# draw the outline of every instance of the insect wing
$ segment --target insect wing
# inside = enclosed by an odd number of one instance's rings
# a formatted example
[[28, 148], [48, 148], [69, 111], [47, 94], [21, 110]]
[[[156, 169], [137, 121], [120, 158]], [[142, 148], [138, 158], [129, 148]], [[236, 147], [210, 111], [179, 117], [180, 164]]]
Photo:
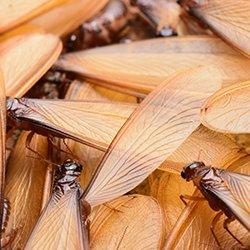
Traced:
[[39, 16], [31, 20], [30, 23], [40, 27], [47, 32], [60, 36], [66, 35], [75, 29], [85, 21], [95, 15], [99, 11], [107, 4], [108, 0], [69, 0], [71, 1], [66, 1], [62, 4]]
[[244, 81], [227, 87], [222, 89], [218, 91], [209, 98], [204, 105], [201, 113], [202, 123], [209, 128], [220, 132], [229, 133], [242, 134], [246, 133], [250, 133], [250, 104], [249, 100], [250, 96], [250, 81]]
[[41, 216], [32, 232], [30, 237], [26, 245], [25, 249], [65, 249], [88, 249], [86, 245], [84, 245], [88, 243], [87, 238], [84, 237], [86, 234], [85, 228], [82, 222], [79, 203], [79, 189], [73, 189], [66, 194], [61, 197], [58, 202], [56, 195], [53, 195], [44, 211]]
[[66, 0], [27, 0], [23, 1], [13, 0], [3, 0], [5, 1], [1, 1], [0, 18], [0, 33], [1, 33], [20, 24], [45, 11], [61, 3]]
[[250, 42], [249, 44], [250, 34], [249, 18], [250, 12], [250, 0], [242, 0], [238, 1], [230, 0], [225, 1], [217, 0], [205, 0], [192, 9], [192, 12], [199, 18], [212, 28], [213, 30], [225, 40], [229, 42], [234, 46], [240, 50], [245, 54], [249, 56], [250, 54]]
[[52, 65], [59, 55], [61, 51], [62, 47], [61, 41], [56, 36], [48, 34], [28, 34], [16, 36], [5, 41], [0, 44], [0, 64], [3, 72], [3, 76], [5, 80], [6, 96], [22, 97], [40, 78]]
[[[96, 174], [83, 195], [88, 202], [93, 206], [106, 202], [119, 196], [129, 191], [141, 182], [167, 158], [193, 131], [200, 124], [199, 119], [199, 107], [210, 93], [216, 90], [219, 86], [213, 81], [209, 81], [210, 74], [202, 68], [198, 68], [175, 76], [167, 81], [146, 97], [120, 130], [110, 146], [97, 170]], [[204, 83], [209, 80], [208, 84]]]
[[80, 101], [67, 101], [53, 100], [53, 101], [33, 99], [25, 99], [25, 105], [28, 105], [27, 112], [24, 112], [23, 119], [45, 126], [49, 130], [86, 144], [97, 148], [104, 151], [107, 149], [113, 138], [123, 124], [136, 107], [135, 105], [129, 104], [102, 102]]
[[250, 201], [249, 197], [250, 189], [250, 176], [231, 172], [227, 171], [223, 171], [219, 174], [223, 181], [223, 185], [210, 185], [205, 188], [207, 188], [225, 203], [234, 214], [239, 221], [250, 231]]
[[114, 45], [91, 49], [62, 55], [56, 63], [56, 66], [64, 70], [75, 72], [83, 76], [93, 83], [101, 85], [127, 93], [131, 94], [129, 90], [135, 92], [134, 95], [149, 93], [160, 84], [173, 74], [182, 70], [186, 70], [201, 65], [214, 65], [221, 69], [219, 74], [222, 79], [224, 84], [230, 84], [239, 81], [249, 79], [249, 71], [250, 63], [248, 59], [238, 54], [219, 39], [214, 38], [207, 36], [190, 36], [186, 37], [164, 38], [153, 39], [125, 44]]

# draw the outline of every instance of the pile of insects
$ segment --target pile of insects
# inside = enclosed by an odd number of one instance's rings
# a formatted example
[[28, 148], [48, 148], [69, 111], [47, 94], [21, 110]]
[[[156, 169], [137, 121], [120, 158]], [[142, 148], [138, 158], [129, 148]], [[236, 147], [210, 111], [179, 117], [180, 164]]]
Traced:
[[93, 249], [97, 250], [202, 249], [250, 249], [250, 31], [250, 0], [244, 0], [84, 0], [0, 0], [0, 211], [1, 249], [64, 250]]

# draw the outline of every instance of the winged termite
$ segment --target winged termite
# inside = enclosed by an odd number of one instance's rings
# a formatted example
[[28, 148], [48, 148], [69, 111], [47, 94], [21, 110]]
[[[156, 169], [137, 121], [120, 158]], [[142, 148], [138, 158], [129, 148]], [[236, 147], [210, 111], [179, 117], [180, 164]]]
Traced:
[[69, 138], [96, 148], [100, 150], [105, 151], [113, 138], [117, 132], [135, 108], [135, 105], [119, 103], [82, 101], [49, 100], [32, 99], [24, 98], [19, 99], [17, 98], [8, 98], [7, 103], [7, 110], [8, 124], [18, 128], [30, 131], [49, 137], [54, 136], [60, 138]]
[[117, 33], [121, 31], [127, 25], [129, 21], [129, 16], [128, 7], [125, 1], [119, 0], [111, 0], [105, 7], [100, 15], [94, 18], [90, 21], [83, 23], [69, 38], [68, 44], [69, 50], [78, 50], [99, 45], [104, 44], [110, 44], [114, 40]]
[[[5, 234], [11, 235], [12, 231], [16, 230], [16, 236], [12, 241], [10, 246], [14, 249], [23, 249], [25, 243], [40, 214], [44, 188], [45, 176], [47, 164], [42, 161], [38, 160], [36, 154], [32, 153], [26, 148], [25, 143], [28, 133], [29, 132], [23, 132], [19, 137], [12, 151], [9, 159], [7, 165], [6, 177], [4, 195], [9, 201], [10, 213], [8, 217], [7, 225], [5, 227]], [[35, 135], [30, 146], [44, 156], [48, 154], [47, 140], [41, 136]]]
[[234, 1], [232, 0], [223, 1], [217, 0], [185, 0], [181, 1], [183, 5], [189, 7], [190, 13], [198, 18], [207, 25], [223, 39], [227, 42], [229, 42], [243, 53], [248, 56], [250, 55], [250, 50], [249, 41], [250, 37], [249, 28], [250, 2], [247, 0]]
[[63, 70], [75, 72], [86, 78], [93, 83], [105, 86], [105, 87], [117, 89], [126, 93], [131, 90], [134, 95], [144, 93], [148, 93], [172, 74], [185, 69], [189, 69], [198, 65], [215, 65], [217, 68], [217, 73], [213, 73], [222, 79], [223, 85], [228, 85], [236, 82], [240, 80], [248, 80], [250, 63], [248, 59], [235, 52], [218, 39], [207, 36], [191, 36], [187, 37], [180, 37], [153, 39], [125, 44], [115, 45], [72, 53], [65, 54], [56, 62], [56, 66]]
[[152, 0], [151, 1], [145, 0], [135, 0], [131, 2], [138, 7], [141, 13], [142, 17], [144, 17], [155, 30], [157, 35], [165, 36], [169, 36], [173, 35], [177, 33], [177, 26], [179, 22], [179, 18], [181, 11], [181, 7], [175, 1], [157, 0], [156, 1]]
[[60, 54], [62, 47], [60, 40], [56, 36], [47, 34], [27, 34], [25, 35], [16, 36], [7, 40], [0, 44], [0, 64], [2, 69], [5, 82], [6, 90], [6, 95], [11, 96], [20, 97], [30, 89], [35, 83], [51, 66]]
[[64, 2], [64, 3], [37, 17], [30, 21], [33, 24], [43, 28], [47, 32], [55, 34], [60, 36], [64, 36], [75, 29], [81, 24], [85, 21], [93, 16], [104, 7], [108, 0], [72, 0]]
[[88, 237], [87, 232], [86, 223], [88, 208], [84, 207], [84, 203], [80, 204], [79, 198], [81, 194], [81, 189], [76, 179], [80, 174], [82, 170], [82, 165], [70, 160], [69, 160], [60, 165], [57, 171], [57, 177], [53, 193], [47, 205], [43, 211], [39, 219], [37, 224], [33, 230], [29, 239], [24, 249], [89, 249]]
[[51, 0], [53, 1], [45, 0], [31, 0], [24, 1], [12, 0], [6, 0], [1, 2], [0, 21], [0, 33], [1, 33], [22, 23], [48, 10], [60, 4], [66, 0]]
[[250, 133], [250, 106], [249, 102], [250, 94], [250, 81], [246, 81], [232, 85], [222, 89], [214, 94], [207, 100], [202, 109], [201, 115], [202, 123], [209, 128], [220, 132], [240, 134], [241, 133]]
[[221, 210], [214, 218], [212, 222], [211, 229], [213, 235], [218, 245], [220, 246], [220, 244], [213, 229], [220, 216], [224, 213], [228, 217], [224, 222], [223, 226], [231, 236], [241, 244], [241, 243], [231, 232], [228, 227], [228, 224], [236, 219], [248, 230], [250, 230], [250, 202], [249, 198], [250, 188], [250, 176], [216, 168], [207, 166], [202, 162], [194, 162], [186, 166], [185, 166], [181, 174], [182, 177], [188, 181], [193, 181], [195, 186], [197, 187], [208, 201], [210, 206], [213, 210], [217, 211]]

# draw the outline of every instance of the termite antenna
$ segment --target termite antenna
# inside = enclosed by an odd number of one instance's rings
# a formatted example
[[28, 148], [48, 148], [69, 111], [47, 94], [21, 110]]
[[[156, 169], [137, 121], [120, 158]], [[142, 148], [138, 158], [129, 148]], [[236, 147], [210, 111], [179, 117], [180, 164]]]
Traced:
[[36, 157], [29, 155], [26, 157], [30, 158], [44, 162], [48, 163], [49, 164], [54, 165], [58, 167], [61, 165], [59, 164], [57, 164], [53, 162], [49, 161], [42, 157]]

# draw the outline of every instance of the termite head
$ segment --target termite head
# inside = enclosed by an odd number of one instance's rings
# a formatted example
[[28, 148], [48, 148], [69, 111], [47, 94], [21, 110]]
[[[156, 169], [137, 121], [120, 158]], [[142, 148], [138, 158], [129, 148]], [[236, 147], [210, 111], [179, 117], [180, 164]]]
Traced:
[[26, 103], [25, 98], [14, 98], [8, 97], [6, 103], [7, 115], [13, 117], [17, 117], [21, 116], [26, 112], [24, 112], [26, 109], [25, 101]]
[[182, 172], [181, 173], [181, 177], [185, 179], [187, 180], [185, 181], [190, 181], [196, 178], [201, 176], [205, 168], [206, 170], [207, 168], [203, 162], [194, 162], [190, 164], [189, 164], [184, 167]]
[[60, 166], [58, 170], [60, 176], [70, 176], [76, 178], [79, 176], [80, 176], [82, 169], [83, 171], [83, 166], [79, 163], [76, 162], [69, 159], [68, 159], [61, 165]]

